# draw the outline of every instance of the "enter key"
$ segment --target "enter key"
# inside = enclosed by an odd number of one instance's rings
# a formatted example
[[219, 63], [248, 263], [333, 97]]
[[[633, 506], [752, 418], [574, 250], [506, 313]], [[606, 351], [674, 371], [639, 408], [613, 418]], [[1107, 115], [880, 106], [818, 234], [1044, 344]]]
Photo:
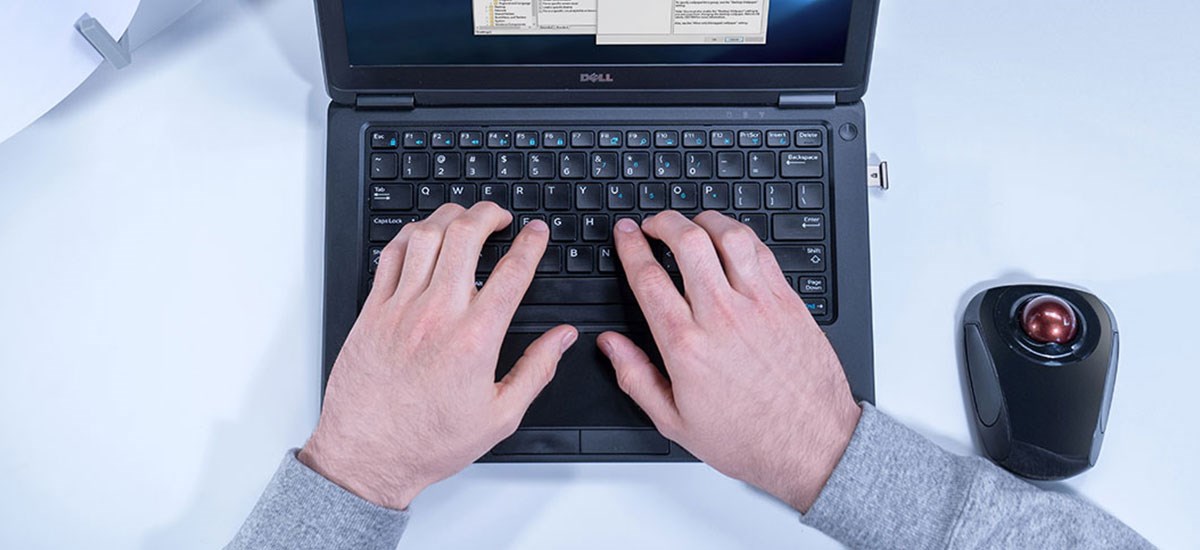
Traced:
[[811, 214], [775, 214], [772, 219], [772, 227], [774, 239], [780, 241], [797, 241], [820, 240], [825, 239], [825, 221], [823, 215]]

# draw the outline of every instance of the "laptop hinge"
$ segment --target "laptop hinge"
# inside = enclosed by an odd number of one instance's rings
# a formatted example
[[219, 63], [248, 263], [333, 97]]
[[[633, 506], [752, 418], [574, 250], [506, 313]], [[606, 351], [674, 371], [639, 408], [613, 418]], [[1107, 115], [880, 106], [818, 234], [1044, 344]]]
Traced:
[[837, 102], [835, 93], [821, 94], [803, 94], [781, 93], [779, 97], [779, 107], [784, 109], [789, 108], [832, 108], [836, 106]]
[[399, 109], [410, 110], [415, 107], [415, 100], [413, 95], [409, 94], [387, 95], [376, 95], [358, 94], [355, 99], [356, 107], [367, 109]]

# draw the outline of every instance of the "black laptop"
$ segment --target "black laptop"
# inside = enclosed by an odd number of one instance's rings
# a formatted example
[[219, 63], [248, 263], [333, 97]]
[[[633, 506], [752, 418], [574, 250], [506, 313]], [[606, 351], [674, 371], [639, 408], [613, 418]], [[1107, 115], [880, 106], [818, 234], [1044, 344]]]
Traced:
[[[668, 208], [692, 215], [715, 209], [751, 226], [775, 253], [788, 279], [833, 343], [857, 399], [874, 401], [868, 234], [865, 116], [861, 98], [866, 88], [878, 0], [317, 0], [317, 10], [329, 96], [323, 380], [329, 371], [368, 293], [380, 250], [404, 225], [418, 221], [443, 204], [493, 201], [514, 213], [514, 227], [541, 218], [551, 226], [551, 242], [502, 346], [498, 379], [538, 334], [562, 322], [576, 325], [582, 334], [515, 434], [495, 447], [481, 461], [690, 461], [691, 454], [658, 434], [649, 420], [617, 386], [611, 365], [595, 346], [595, 336], [606, 329], [624, 332], [656, 356], [644, 319], [627, 287], [613, 248], [612, 225], [622, 217], [641, 219]], [[477, 284], [482, 285], [514, 236], [512, 228], [493, 235], [480, 256]], [[660, 247], [658, 255], [669, 273], [678, 271], [670, 251]]]

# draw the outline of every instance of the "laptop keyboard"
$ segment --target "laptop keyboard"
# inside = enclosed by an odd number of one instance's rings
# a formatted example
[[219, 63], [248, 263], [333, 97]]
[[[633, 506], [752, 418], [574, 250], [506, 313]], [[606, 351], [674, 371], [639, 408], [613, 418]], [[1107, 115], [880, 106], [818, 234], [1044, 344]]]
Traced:
[[[520, 227], [541, 218], [550, 226], [550, 243], [514, 323], [608, 323], [625, 321], [632, 298], [617, 262], [611, 227], [623, 217], [639, 221], [664, 209], [674, 209], [691, 217], [705, 210], [717, 210], [750, 226], [775, 254], [791, 286], [801, 295], [817, 322], [827, 324], [834, 319], [836, 290], [832, 270], [832, 216], [826, 128], [822, 127], [744, 126], [674, 127], [670, 129], [614, 126], [580, 127], [368, 127], [365, 136], [365, 249], [364, 294], [369, 287], [381, 250], [406, 224], [419, 221], [447, 201], [469, 207], [479, 201], [492, 201], [514, 213], [514, 225], [490, 237], [480, 256], [477, 285], [482, 285]], [[658, 259], [678, 283], [678, 265], [668, 248], [657, 246]]]

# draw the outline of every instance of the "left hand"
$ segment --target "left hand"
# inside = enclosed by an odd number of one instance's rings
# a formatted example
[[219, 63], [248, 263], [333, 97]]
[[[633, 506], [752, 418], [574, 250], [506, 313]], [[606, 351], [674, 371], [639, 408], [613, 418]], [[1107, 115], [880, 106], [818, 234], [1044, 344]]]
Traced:
[[382, 253], [373, 288], [333, 368], [318, 426], [298, 458], [318, 473], [370, 502], [394, 509], [404, 509], [421, 490], [460, 471], [516, 430], [530, 404], [552, 378], [563, 352], [574, 343], [578, 332], [568, 324], [553, 328], [532, 343], [524, 355], [498, 384], [494, 379], [502, 339], [546, 249], [549, 230], [543, 221], [530, 222], [520, 233], [480, 291], [474, 285], [477, 262], [487, 236], [510, 225], [513, 215], [491, 202], [480, 202], [468, 210], [453, 204], [444, 205], [424, 221], [407, 225]]

